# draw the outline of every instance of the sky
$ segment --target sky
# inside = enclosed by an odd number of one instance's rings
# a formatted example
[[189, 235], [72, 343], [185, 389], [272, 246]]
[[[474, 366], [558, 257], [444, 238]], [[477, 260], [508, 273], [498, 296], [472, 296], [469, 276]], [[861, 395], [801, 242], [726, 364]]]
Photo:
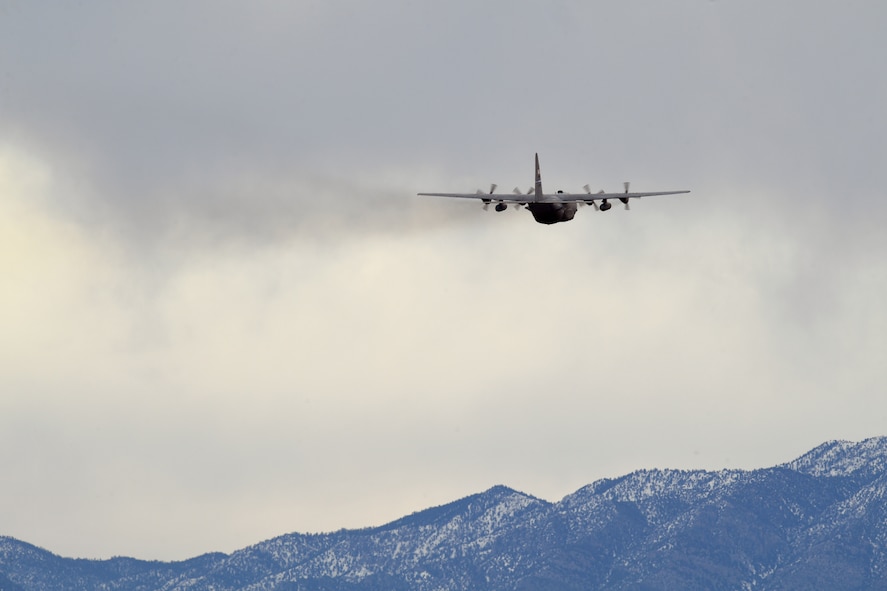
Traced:
[[[502, 484], [553, 502], [596, 480], [647, 468], [752, 469], [785, 463], [828, 440], [887, 435], [887, 215], [886, 4], [880, 0], [684, 0], [294, 1], [158, 0], [153, 2], [0, 0], [0, 532], [70, 557], [180, 560], [211, 551], [229, 552], [277, 535], [374, 526]], [[691, 189], [690, 195], [650, 198], [602, 214], [585, 207], [567, 224], [539, 225], [527, 211], [485, 212], [477, 202], [415, 196], [419, 192], [471, 192], [497, 182], [502, 190], [531, 187], [537, 151], [546, 191], [620, 190], [625, 180], [637, 191]]]

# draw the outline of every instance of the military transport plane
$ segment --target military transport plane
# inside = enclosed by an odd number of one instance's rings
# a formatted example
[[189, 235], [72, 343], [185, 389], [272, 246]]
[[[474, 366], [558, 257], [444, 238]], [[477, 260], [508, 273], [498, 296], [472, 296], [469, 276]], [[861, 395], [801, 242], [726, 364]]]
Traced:
[[538, 223], [552, 224], [573, 220], [579, 205], [591, 205], [598, 211], [608, 211], [612, 206], [611, 199], [617, 199], [625, 205], [625, 209], [629, 209], [629, 200], [641, 197], [689, 193], [690, 190], [658, 192], [629, 192], [629, 182], [624, 183], [625, 191], [621, 193], [606, 193], [602, 191], [592, 194], [588, 185], [584, 185], [585, 194], [575, 194], [559, 191], [554, 194], [545, 194], [542, 189], [538, 152], [535, 159], [535, 187], [530, 189], [524, 194], [516, 187], [512, 194], [495, 194], [496, 184], [492, 185], [489, 194], [479, 190], [475, 193], [417, 193], [421, 196], [432, 196], [480, 199], [483, 203], [483, 209], [487, 209], [490, 203], [496, 202], [495, 211], [500, 212], [506, 210], [509, 204], [516, 208], [527, 207]]

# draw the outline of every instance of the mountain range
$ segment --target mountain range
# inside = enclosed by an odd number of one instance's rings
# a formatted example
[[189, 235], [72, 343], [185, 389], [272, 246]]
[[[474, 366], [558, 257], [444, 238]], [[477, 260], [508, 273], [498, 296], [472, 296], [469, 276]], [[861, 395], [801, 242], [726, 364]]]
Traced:
[[179, 562], [144, 561], [131, 558], [92, 560], [64, 558], [10, 537], [0, 537], [0, 591], [321, 591], [444, 591], [715, 590], [766, 591], [826, 589], [831, 590], [887, 590], [887, 436], [858, 442], [831, 441], [786, 464], [759, 470], [690, 471], [686, 470], [642, 470], [617, 478], [597, 481], [554, 503], [502, 486], [408, 516], [380, 527], [321, 534], [287, 534], [228, 554], [214, 553]]

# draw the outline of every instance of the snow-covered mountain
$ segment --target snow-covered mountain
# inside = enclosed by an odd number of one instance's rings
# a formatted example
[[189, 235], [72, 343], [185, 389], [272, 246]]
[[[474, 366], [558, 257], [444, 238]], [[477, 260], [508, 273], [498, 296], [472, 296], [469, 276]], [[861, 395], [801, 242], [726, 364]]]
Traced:
[[228, 554], [209, 554], [183, 562], [164, 563], [122, 558], [100, 561], [65, 559], [12, 538], [0, 538], [0, 591], [88, 590], [293, 591], [594, 590], [688, 590], [887, 589], [887, 436], [859, 442], [829, 442], [786, 464], [762, 470], [687, 471], [647, 470], [590, 484], [554, 504], [502, 486], [374, 528], [313, 535], [289, 534]]

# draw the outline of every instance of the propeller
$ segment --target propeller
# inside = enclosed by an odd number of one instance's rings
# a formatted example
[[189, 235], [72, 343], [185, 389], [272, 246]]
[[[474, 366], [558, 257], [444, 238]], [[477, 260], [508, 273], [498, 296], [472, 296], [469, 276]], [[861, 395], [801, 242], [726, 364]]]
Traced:
[[[517, 211], [526, 205], [527, 204], [523, 203], [517, 202], [519, 203], [513, 203], [514, 210]], [[514, 195], [523, 196], [523, 194], [518, 187], [515, 187], [513, 190]]]
[[[591, 192], [589, 184], [585, 184], [583, 188], [587, 194], [591, 194]], [[590, 204], [594, 207], [595, 211], [599, 211], [599, 208], [596, 202], [592, 200]], [[583, 202], [583, 206], [584, 205], [588, 204], [588, 202]]]
[[[491, 199], [482, 199], [483, 203], [483, 210], [486, 211], [488, 210], [488, 207], [491, 202]], [[489, 194], [492, 195], [497, 187], [496, 183], [491, 184]], [[479, 188], [476, 192], [477, 195], [482, 195], [484, 194]]]
[[[629, 199], [627, 197], [619, 199], [624, 203], [625, 207], [625, 210], [630, 210]], [[625, 194], [629, 194], [630, 182], [628, 181], [623, 182]]]

